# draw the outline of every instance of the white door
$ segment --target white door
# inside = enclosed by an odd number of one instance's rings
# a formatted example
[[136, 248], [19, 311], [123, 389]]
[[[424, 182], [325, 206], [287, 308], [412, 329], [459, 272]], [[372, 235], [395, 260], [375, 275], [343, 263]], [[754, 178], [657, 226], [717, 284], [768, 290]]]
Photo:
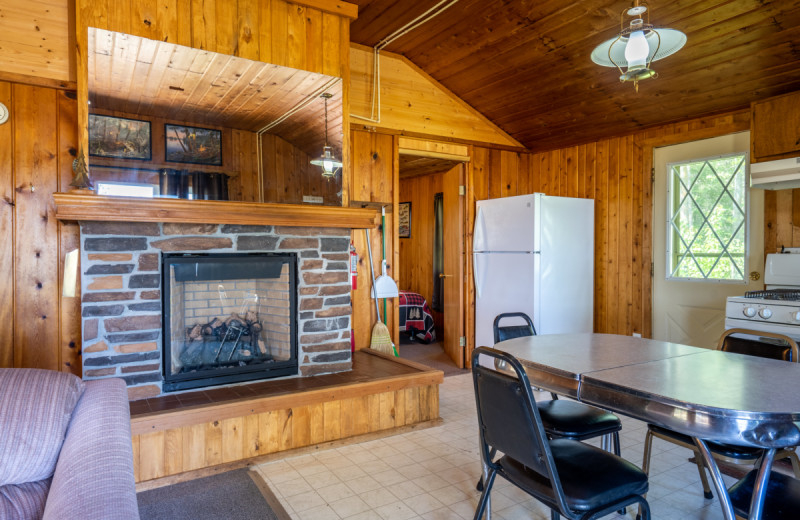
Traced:
[[[730, 157], [729, 165], [736, 161], [736, 154], [747, 154], [749, 147], [749, 131], [736, 134], [655, 149], [654, 155], [655, 173], [653, 231], [654, 278], [653, 283], [653, 338], [702, 347], [714, 347], [724, 328], [726, 298], [763, 288], [763, 189], [749, 189], [749, 178], [745, 178], [741, 194], [736, 191], [732, 183], [723, 188], [730, 179], [721, 162]], [[736, 231], [740, 204], [732, 201], [740, 196], [746, 201], [740, 231]], [[725, 245], [731, 246], [731, 251], [714, 261], [714, 254]], [[746, 249], [742, 258], [733, 250], [740, 239]], [[741, 280], [721, 280], [721, 276], [736, 277], [741, 272]], [[712, 194], [714, 189], [720, 189], [720, 199]], [[758, 273], [758, 280], [751, 280], [751, 273]], [[708, 190], [702, 187], [703, 182], [708, 183]], [[749, 163], [749, 155], [743, 159]]]

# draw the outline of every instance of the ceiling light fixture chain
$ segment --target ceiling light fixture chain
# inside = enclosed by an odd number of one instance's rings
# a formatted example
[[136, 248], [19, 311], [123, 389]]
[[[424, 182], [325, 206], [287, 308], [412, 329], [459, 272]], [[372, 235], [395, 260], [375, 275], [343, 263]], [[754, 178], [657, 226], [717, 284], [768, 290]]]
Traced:
[[[686, 42], [686, 35], [679, 31], [667, 28], [659, 29], [650, 23], [650, 17], [647, 3], [634, 0], [634, 5], [622, 11], [620, 15], [620, 30], [616, 37], [606, 41], [595, 48], [591, 55], [592, 61], [602, 66], [615, 67], [620, 71], [620, 82], [632, 81], [638, 93], [638, 81], [659, 76], [651, 67], [652, 62], [666, 57], [680, 50]], [[627, 28], [625, 24], [625, 16], [632, 17]]]

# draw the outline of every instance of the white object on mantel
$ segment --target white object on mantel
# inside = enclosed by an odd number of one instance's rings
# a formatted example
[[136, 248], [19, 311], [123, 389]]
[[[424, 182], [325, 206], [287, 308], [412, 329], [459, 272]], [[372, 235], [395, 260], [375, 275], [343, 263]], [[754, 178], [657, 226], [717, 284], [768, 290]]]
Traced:
[[774, 190], [793, 188], [800, 188], [800, 157], [756, 163], [751, 163], [750, 168], [750, 184], [752, 188], [758, 188]]

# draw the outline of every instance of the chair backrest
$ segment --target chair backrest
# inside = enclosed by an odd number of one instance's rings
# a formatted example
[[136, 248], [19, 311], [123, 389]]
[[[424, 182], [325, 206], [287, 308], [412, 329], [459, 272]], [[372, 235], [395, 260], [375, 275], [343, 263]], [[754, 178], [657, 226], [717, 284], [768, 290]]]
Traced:
[[[789, 337], [781, 334], [737, 328], [724, 331], [717, 345], [718, 350], [793, 362], [800, 362], [800, 353], [797, 343]], [[759, 339], [738, 337], [740, 335], [752, 336]]]
[[[527, 314], [520, 312], [498, 314], [493, 322], [494, 342], [495, 344], [505, 340], [520, 337], [536, 335], [536, 331], [531, 319]], [[527, 323], [524, 325], [520, 325], [500, 326], [500, 321], [505, 318], [522, 318]]]
[[[473, 377], [480, 436], [480, 448], [485, 461], [491, 461], [490, 452], [495, 449], [549, 479], [559, 501], [565, 500], [540, 415], [533, 396], [529, 380], [520, 363], [515, 357], [495, 349], [487, 347], [478, 347], [473, 353], [471, 366]], [[500, 372], [481, 365], [478, 359], [483, 355], [494, 358], [495, 362], [490, 365], [501, 365], [505, 367], [506, 372]], [[508, 374], [509, 369], [516, 377]]]

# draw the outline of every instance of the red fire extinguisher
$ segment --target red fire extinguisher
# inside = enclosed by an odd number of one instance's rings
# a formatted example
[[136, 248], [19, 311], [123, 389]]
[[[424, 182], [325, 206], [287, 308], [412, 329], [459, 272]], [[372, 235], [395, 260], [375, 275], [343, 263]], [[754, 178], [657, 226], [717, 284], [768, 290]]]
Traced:
[[357, 276], [358, 256], [354, 245], [351, 241], [350, 248], [350, 272], [351, 278], [352, 290], [357, 290]]

